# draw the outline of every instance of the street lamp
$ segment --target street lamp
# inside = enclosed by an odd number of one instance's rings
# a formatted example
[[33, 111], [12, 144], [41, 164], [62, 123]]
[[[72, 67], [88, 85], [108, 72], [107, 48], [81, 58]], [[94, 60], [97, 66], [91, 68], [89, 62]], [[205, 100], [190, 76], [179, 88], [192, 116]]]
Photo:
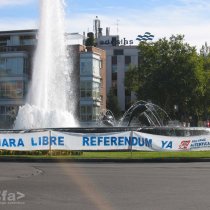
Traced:
[[174, 117], [176, 118], [177, 117], [178, 109], [179, 108], [178, 105], [175, 104], [174, 107]]

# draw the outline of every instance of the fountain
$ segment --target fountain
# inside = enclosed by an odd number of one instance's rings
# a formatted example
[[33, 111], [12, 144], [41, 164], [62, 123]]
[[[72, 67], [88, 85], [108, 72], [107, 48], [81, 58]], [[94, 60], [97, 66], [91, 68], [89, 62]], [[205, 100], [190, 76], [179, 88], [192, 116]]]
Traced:
[[70, 78], [72, 71], [69, 58], [67, 60], [67, 52], [65, 40], [64, 7], [65, 3], [64, 0], [53, 0], [53, 4], [51, 0], [40, 0], [40, 7], [41, 14], [38, 38], [38, 42], [34, 60], [32, 80], [26, 100], [26, 104], [20, 108], [14, 124], [15, 129], [49, 128], [56, 127], [76, 127], [75, 117], [73, 115], [75, 111], [74, 108], [75, 107], [73, 95], [73, 88]]
[[130, 151], [134, 150], [151, 151], [170, 151], [193, 150], [197, 151], [202, 150], [210, 150], [210, 130], [205, 128], [186, 128], [181, 126], [171, 125], [167, 123], [170, 119], [166, 112], [156, 105], [149, 102], [141, 101], [137, 102], [127, 111], [119, 122], [116, 121], [113, 115], [110, 111], [105, 111], [99, 118], [99, 127], [90, 128], [78, 127], [74, 116], [76, 104], [73, 96], [74, 88], [70, 80], [72, 71], [65, 43], [64, 16], [64, 0], [49, 0], [41, 0], [41, 19], [40, 23], [38, 43], [35, 56], [32, 80], [25, 106], [20, 107], [15, 123], [14, 130], [2, 130], [0, 134], [0, 149], [13, 150], [77, 150], [81, 151], [102, 150], [123, 150]]

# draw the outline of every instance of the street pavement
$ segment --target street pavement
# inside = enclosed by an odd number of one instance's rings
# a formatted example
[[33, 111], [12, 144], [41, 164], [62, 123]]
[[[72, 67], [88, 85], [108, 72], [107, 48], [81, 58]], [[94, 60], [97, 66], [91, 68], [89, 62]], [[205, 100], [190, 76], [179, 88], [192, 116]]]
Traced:
[[210, 163], [206, 162], [200, 163], [199, 162], [193, 163], [28, 163], [0, 162], [0, 210], [14, 210], [49, 210], [132, 210], [177, 210], [181, 209], [190, 210], [205, 210], [210, 209]]

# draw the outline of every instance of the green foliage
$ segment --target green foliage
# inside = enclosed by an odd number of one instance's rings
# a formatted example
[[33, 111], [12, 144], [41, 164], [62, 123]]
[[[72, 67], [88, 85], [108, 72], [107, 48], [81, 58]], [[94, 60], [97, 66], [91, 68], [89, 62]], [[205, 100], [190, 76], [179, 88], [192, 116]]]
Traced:
[[175, 36], [173, 35], [167, 41], [166, 37], [155, 42], [141, 42], [139, 45], [140, 62], [138, 67], [130, 69], [126, 74], [125, 82], [125, 86], [136, 93], [138, 99], [145, 100], [150, 100], [154, 103], [159, 105], [164, 109], [172, 116], [174, 112], [173, 108], [175, 104], [179, 106], [179, 118], [195, 115], [201, 115], [201, 109], [202, 105], [200, 100], [205, 94], [205, 73], [203, 67], [203, 60], [197, 53], [195, 48], [184, 42], [184, 36], [180, 35]]
[[117, 97], [114, 92], [115, 92], [113, 88], [111, 88], [108, 94], [107, 99], [107, 109], [111, 110], [115, 117], [118, 118], [120, 117], [121, 113], [121, 112], [118, 101]]
[[140, 159], [138, 160], [145, 159], [157, 159], [159, 160], [163, 158], [167, 158], [180, 160], [183, 158], [209, 158], [210, 156], [210, 151], [186, 151], [172, 152], [174, 151], [166, 152], [156, 152], [134, 151], [130, 152], [126, 151], [106, 151], [108, 152], [96, 151], [85, 152], [79, 151], [63, 151], [67, 153], [63, 155], [63, 152], [56, 154], [51, 155], [53, 156], [44, 155], [40, 155], [38, 156], [34, 154], [30, 154], [26, 155], [22, 154], [11, 154], [10, 155], [9, 150], [7, 154], [2, 153], [0, 154], [0, 158], [7, 158], [12, 161], [12, 160], [19, 161], [19, 157], [22, 161], [23, 159], [28, 160], [34, 160], [34, 161], [42, 159], [43, 160], [47, 159], [51, 159], [56, 161], [61, 160], [72, 160], [77, 159], [75, 160], [90, 159], [119, 159], [123, 160], [128, 159]]
[[205, 45], [203, 45], [200, 52], [200, 56], [203, 62], [203, 65], [205, 77], [205, 93], [202, 99], [201, 99], [203, 104], [204, 114], [203, 116], [205, 120], [209, 118], [210, 114], [210, 49], [207, 44], [206, 42]]
[[94, 35], [92, 32], [89, 32], [87, 35], [88, 37], [85, 42], [85, 45], [88, 46], [95, 46], [95, 42]]

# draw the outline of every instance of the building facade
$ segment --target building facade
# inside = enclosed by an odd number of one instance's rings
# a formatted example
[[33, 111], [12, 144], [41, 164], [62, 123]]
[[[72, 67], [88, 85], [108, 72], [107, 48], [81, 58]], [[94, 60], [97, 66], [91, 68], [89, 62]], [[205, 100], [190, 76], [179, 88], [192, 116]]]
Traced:
[[71, 60], [73, 71], [72, 77], [73, 79], [75, 89], [74, 91], [76, 100], [77, 98], [76, 105], [76, 115], [82, 126], [86, 126], [95, 125], [99, 116], [100, 112], [104, 109], [106, 109], [106, 54], [104, 50], [94, 47], [87, 47], [83, 45], [78, 45], [70, 45], [68, 46], [70, 53]]
[[131, 106], [132, 102], [135, 98], [133, 94], [130, 91], [126, 90], [124, 83], [126, 72], [131, 67], [138, 66], [138, 50], [136, 46], [125, 46], [121, 45], [123, 46], [114, 46], [106, 48], [105, 48], [107, 56], [106, 62], [107, 68], [107, 73], [106, 71], [107, 77], [107, 88], [106, 86], [107, 93], [109, 92], [111, 88], [113, 89], [116, 96], [117, 96], [119, 105], [122, 112], [126, 110]]
[[[19, 107], [25, 104], [25, 100], [28, 89], [29, 83], [32, 77], [33, 56], [35, 51], [37, 40], [36, 38], [37, 34], [37, 30], [22, 30], [20, 31], [10, 31], [0, 32], [0, 128], [12, 128]], [[76, 34], [70, 34], [69, 39], [71, 41], [68, 46], [69, 52], [69, 61], [72, 65], [73, 71], [71, 76], [74, 88], [73, 92], [76, 99], [75, 106], [75, 116], [79, 116], [77, 120], [81, 121], [85, 125], [92, 124], [96, 121], [101, 110], [106, 109], [106, 55], [104, 50], [93, 47], [86, 47], [80, 44], [71, 43], [76, 38], [78, 39], [84, 36]]]
[[24, 30], [22, 31], [10, 31], [0, 32], [0, 128], [6, 128], [11, 127], [16, 116], [17, 111], [19, 106], [23, 105], [25, 102], [25, 98], [27, 90], [28, 84], [31, 78], [32, 68], [32, 60], [35, 48], [36, 42], [36, 38], [37, 30]]
[[119, 106], [122, 112], [126, 111], [131, 105], [135, 99], [135, 95], [126, 89], [124, 83], [126, 72], [130, 67], [138, 66], [139, 60], [138, 46], [132, 44], [135, 42], [132, 40], [128, 40], [125, 38], [121, 39], [119, 35], [110, 35], [110, 27], [107, 27], [104, 36], [102, 32], [104, 29], [100, 28], [98, 36], [96, 40], [96, 44], [98, 48], [105, 50], [106, 54], [106, 89], [107, 95], [111, 88], [114, 92], [118, 99]]
[[[138, 50], [137, 46], [124, 44], [123, 43], [128, 40], [119, 40], [119, 36], [110, 36], [110, 38], [107, 34], [106, 36], [99, 37], [97, 46], [100, 48], [105, 50], [106, 54], [106, 90], [108, 94], [111, 88], [112, 89], [113, 89], [116, 96], [117, 96], [119, 105], [122, 112], [123, 112], [129, 108], [132, 103], [135, 99], [135, 95], [127, 90], [126, 89], [124, 83], [126, 72], [131, 67], [138, 66], [139, 59]], [[122, 42], [122, 45], [119, 44]]]
[[92, 124], [96, 123], [101, 111], [106, 108], [106, 64], [105, 59], [106, 61], [106, 56], [105, 51], [98, 48], [92, 47], [86, 47], [84, 51], [80, 55], [80, 121], [85, 125], [90, 123]]

